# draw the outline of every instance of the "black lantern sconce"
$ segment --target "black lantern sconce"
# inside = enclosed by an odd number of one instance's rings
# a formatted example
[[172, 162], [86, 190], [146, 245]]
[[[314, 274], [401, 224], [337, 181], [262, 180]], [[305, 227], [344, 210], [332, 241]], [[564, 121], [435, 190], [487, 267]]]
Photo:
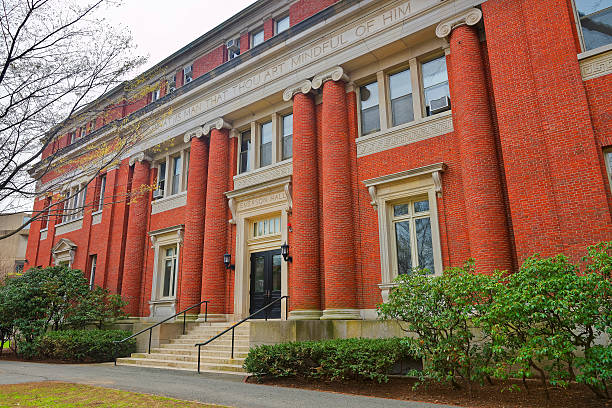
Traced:
[[289, 256], [289, 246], [285, 241], [285, 243], [281, 245], [281, 254], [283, 258], [286, 262], [292, 262], [292, 258], [293, 257]]
[[235, 265], [231, 264], [231, 254], [227, 253], [226, 252], [223, 256], [223, 261], [226, 269], [229, 270], [233, 270], [235, 269]]

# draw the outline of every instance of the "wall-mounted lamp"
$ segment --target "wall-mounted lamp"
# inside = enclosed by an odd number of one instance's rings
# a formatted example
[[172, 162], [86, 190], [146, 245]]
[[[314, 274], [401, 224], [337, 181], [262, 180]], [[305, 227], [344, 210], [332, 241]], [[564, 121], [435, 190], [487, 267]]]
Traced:
[[292, 258], [293, 257], [289, 256], [289, 246], [285, 241], [285, 243], [281, 245], [281, 254], [283, 258], [286, 262], [292, 262]]
[[235, 269], [235, 265], [231, 264], [231, 254], [227, 253], [226, 252], [223, 256], [223, 261], [226, 269], [230, 270], [234, 270]]

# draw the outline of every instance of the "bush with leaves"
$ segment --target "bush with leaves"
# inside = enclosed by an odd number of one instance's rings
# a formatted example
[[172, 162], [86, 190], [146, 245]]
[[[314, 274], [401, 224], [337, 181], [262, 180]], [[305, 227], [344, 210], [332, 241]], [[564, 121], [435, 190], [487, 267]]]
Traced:
[[[611, 334], [611, 322], [612, 286], [610, 280], [597, 270], [597, 262], [591, 263], [584, 274], [562, 254], [551, 258], [530, 257], [524, 262], [519, 271], [508, 276], [503, 284], [498, 285], [493, 301], [487, 312], [480, 320], [482, 329], [493, 334], [493, 348], [496, 352], [497, 376], [531, 377], [535, 370], [544, 386], [548, 383], [554, 386], [567, 386], [569, 381], [579, 381], [585, 383], [600, 397], [609, 397], [605, 377], [609, 381], [612, 370], [612, 361], [608, 359], [607, 369], [600, 358], [609, 353], [610, 346], [596, 346], [596, 342], [606, 331]], [[594, 251], [591, 257], [600, 255], [600, 251]], [[592, 375], [601, 372], [599, 380]], [[579, 368], [582, 375], [576, 376]]]
[[312, 378], [330, 380], [366, 379], [381, 382], [386, 382], [390, 371], [396, 364], [414, 358], [409, 344], [403, 339], [398, 338], [378, 339], [353, 338], [318, 341], [292, 342], [273, 345], [264, 345], [251, 349], [244, 363], [244, 369], [260, 378], [267, 377], [289, 377]]
[[0, 325], [8, 327], [13, 338], [12, 346], [22, 355], [32, 355], [35, 351], [35, 340], [50, 330], [85, 327], [89, 322], [94, 321], [100, 325], [110, 320], [124, 316], [122, 309], [125, 304], [118, 295], [111, 295], [104, 289], [91, 290], [87, 281], [81, 271], [59, 266], [44, 268], [31, 268], [21, 277], [9, 280], [0, 290]]
[[120, 330], [97, 330], [64, 330], [49, 332], [37, 339], [35, 349], [36, 357], [40, 358], [65, 361], [68, 362], [102, 362], [111, 361], [118, 357], [123, 357], [128, 356], [136, 350], [136, 343], [135, 338], [121, 343], [113, 343], [129, 336], [132, 332]]
[[408, 339], [414, 354], [425, 361], [423, 371], [410, 373], [423, 379], [432, 379], [449, 383], [456, 387], [460, 387], [459, 380], [465, 380], [471, 388], [473, 382], [481, 383], [489, 376], [488, 368], [491, 356], [490, 341], [486, 333], [475, 330], [473, 318], [485, 312], [492, 300], [491, 294], [496, 282], [492, 277], [475, 273], [473, 263], [468, 263], [462, 268], [451, 268], [441, 276], [433, 276], [422, 270], [416, 270], [410, 274], [400, 276], [397, 280], [398, 286], [391, 291], [388, 302], [380, 306], [379, 313], [382, 318], [397, 320], [404, 323], [401, 328], [417, 337]]

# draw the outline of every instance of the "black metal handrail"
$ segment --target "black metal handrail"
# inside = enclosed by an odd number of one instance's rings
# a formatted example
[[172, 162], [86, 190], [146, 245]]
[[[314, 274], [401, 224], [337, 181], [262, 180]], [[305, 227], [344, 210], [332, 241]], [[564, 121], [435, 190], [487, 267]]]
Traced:
[[[235, 358], [234, 357], [234, 338], [235, 334], [234, 329], [241, 324], [252, 318], [263, 311], [267, 311], [270, 307], [285, 298], [285, 318], [287, 321], [288, 311], [288, 302], [289, 296], [285, 295], [271, 302], [267, 305], [253, 313], [247, 317], [236, 323], [230, 327], [219, 333], [205, 342], [196, 344], [193, 346], [198, 347], [198, 361], [197, 370], [200, 374], [201, 347], [206, 345], [210, 343], [225, 334], [231, 330], [232, 334], [231, 359]], [[265, 319], [267, 322], [268, 316], [266, 312]]]
[[[187, 308], [149, 327], [144, 329], [121, 340], [112, 342], [116, 344], [122, 343], [139, 335], [149, 330], [148, 353], [150, 355], [151, 351], [152, 329], [155, 327], [160, 325], [182, 314], [183, 314], [183, 334], [187, 333], [186, 332], [186, 312], [194, 308], [199, 306], [203, 303], [205, 303], [205, 312], [204, 321], [207, 322], [208, 306], [209, 300], [204, 300]], [[115, 366], [116, 364], [116, 357], [115, 359]]]

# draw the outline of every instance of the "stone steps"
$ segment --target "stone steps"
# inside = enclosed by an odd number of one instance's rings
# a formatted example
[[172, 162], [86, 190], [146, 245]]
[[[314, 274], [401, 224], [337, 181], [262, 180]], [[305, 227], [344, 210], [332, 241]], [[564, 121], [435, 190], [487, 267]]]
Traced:
[[[197, 370], [198, 350], [195, 344], [205, 342], [232, 325], [233, 323], [216, 323], [201, 323], [192, 328], [185, 334], [170, 340], [170, 342], [151, 349], [151, 353], [134, 353], [129, 357], [117, 359], [117, 365], [123, 365], [195, 371]], [[244, 374], [243, 363], [249, 351], [249, 331], [248, 322], [235, 329], [234, 358], [231, 358], [231, 331], [225, 334], [208, 345], [202, 347], [200, 357], [201, 372], [239, 374]]]

